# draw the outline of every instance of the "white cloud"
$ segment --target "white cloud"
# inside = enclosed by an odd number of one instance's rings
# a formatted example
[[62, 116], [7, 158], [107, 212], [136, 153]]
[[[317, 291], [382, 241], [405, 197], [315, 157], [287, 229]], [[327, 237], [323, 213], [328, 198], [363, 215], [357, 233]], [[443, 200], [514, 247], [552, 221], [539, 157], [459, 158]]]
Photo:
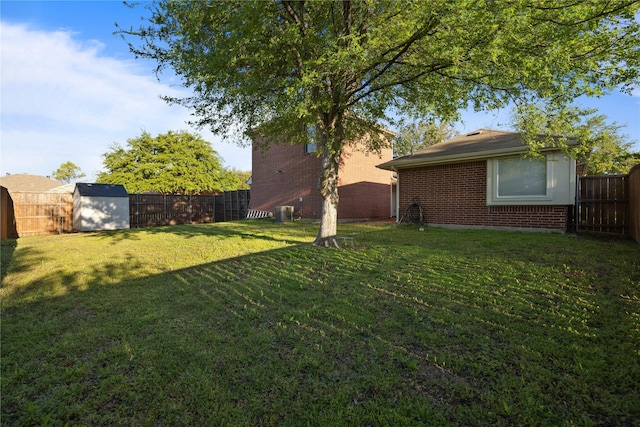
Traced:
[[178, 106], [170, 106], [160, 99], [160, 95], [178, 96], [185, 93], [181, 89], [164, 84], [133, 60], [121, 60], [101, 55], [104, 45], [97, 41], [77, 40], [73, 32], [61, 30], [50, 32], [32, 29], [26, 26], [1, 22], [0, 26], [1, 48], [1, 141], [2, 147], [1, 173], [28, 173], [48, 175], [62, 163], [71, 161], [78, 165], [90, 180], [101, 167], [101, 154], [107, 152], [114, 141], [124, 145], [126, 140], [140, 134], [143, 129], [151, 134], [184, 129], [202, 134], [220, 154], [227, 165], [241, 169], [251, 169], [251, 150], [223, 142], [208, 132], [202, 132], [189, 128], [185, 122], [190, 117], [186, 109]]

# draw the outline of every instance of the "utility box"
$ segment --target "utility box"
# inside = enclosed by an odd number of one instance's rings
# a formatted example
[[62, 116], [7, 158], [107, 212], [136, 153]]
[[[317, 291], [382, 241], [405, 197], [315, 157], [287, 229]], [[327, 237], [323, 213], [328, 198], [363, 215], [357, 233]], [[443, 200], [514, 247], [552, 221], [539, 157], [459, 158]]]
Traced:
[[275, 209], [275, 214], [276, 222], [281, 223], [285, 222], [289, 222], [293, 220], [293, 216], [294, 208], [293, 206], [277, 206]]

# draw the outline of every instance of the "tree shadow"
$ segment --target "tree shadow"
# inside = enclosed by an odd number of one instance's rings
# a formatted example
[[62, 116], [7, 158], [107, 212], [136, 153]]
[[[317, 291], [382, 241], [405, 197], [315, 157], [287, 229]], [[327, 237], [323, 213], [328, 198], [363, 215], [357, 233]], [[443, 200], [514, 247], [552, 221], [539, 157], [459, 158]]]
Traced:
[[9, 266], [13, 257], [17, 244], [15, 239], [0, 240], [0, 272], [1, 282], [4, 282], [5, 276], [7, 275]]
[[[593, 278], [555, 268], [557, 260], [531, 258], [531, 252], [501, 254], [479, 251], [474, 259], [459, 249], [433, 240], [431, 251], [414, 244], [395, 248], [363, 233], [357, 236], [362, 245], [354, 250], [327, 250], [302, 244], [232, 258], [148, 276], [135, 276], [142, 263], [133, 253], [127, 262], [105, 262], [78, 273], [43, 272], [23, 293], [12, 293], [3, 306], [2, 413], [7, 424], [41, 424], [46, 418], [57, 423], [101, 424], [129, 422], [136, 424], [263, 424], [375, 424], [381, 420], [397, 425], [460, 422], [505, 425], [536, 419], [543, 424], [561, 420], [632, 420], [637, 410], [616, 406], [607, 396], [622, 398], [624, 393], [637, 394], [634, 383], [622, 375], [638, 367], [628, 366], [613, 374], [599, 371], [600, 379], [580, 372], [577, 363], [596, 364], [601, 357], [615, 363], [614, 353], [633, 353], [633, 342], [619, 342], [604, 332], [614, 321], [622, 334], [634, 331], [633, 317], [622, 310], [614, 317], [598, 317], [596, 305], [608, 297], [582, 283]], [[45, 254], [16, 252], [12, 270], [32, 267]], [[526, 274], [542, 271], [539, 284], [508, 264], [535, 264]], [[213, 231], [185, 227], [186, 237]], [[243, 231], [215, 230], [235, 237]]]
[[[89, 233], [90, 237], [108, 240], [114, 243], [125, 240], [140, 240], [140, 235], [157, 234], [167, 234], [178, 235], [187, 239], [201, 236], [222, 237], [238, 237], [250, 239], [259, 239], [269, 241], [286, 242], [292, 239], [275, 237], [280, 230], [275, 231], [271, 228], [276, 221], [271, 219], [259, 219], [257, 220], [242, 220], [217, 223], [172, 225], [144, 228], [125, 229], [119, 230], [93, 232]], [[287, 233], [293, 236], [306, 236], [306, 230], [302, 229], [288, 228]], [[309, 230], [316, 226], [309, 222]], [[261, 225], [265, 225], [264, 230], [259, 230]], [[283, 223], [282, 227], [288, 226]]]

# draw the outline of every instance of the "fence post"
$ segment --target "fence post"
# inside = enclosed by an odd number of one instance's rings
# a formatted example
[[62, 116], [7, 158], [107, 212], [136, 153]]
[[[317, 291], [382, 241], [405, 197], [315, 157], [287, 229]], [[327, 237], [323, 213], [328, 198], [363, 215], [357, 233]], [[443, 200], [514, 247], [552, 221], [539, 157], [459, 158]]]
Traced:
[[640, 244], [640, 164], [636, 164], [629, 172], [628, 177], [629, 203], [629, 233], [630, 237]]
[[58, 226], [58, 234], [62, 234], [62, 195], [60, 192], [58, 195], [58, 222], [57, 220]]

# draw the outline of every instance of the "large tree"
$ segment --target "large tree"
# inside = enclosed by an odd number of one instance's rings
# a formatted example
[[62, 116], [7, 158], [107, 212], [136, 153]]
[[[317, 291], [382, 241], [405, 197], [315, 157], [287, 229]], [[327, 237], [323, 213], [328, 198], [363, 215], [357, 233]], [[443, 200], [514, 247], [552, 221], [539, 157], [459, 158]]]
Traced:
[[633, 152], [634, 141], [622, 131], [623, 126], [614, 121], [610, 122], [605, 115], [598, 113], [597, 109], [569, 106], [558, 108], [537, 104], [528, 104], [514, 109], [511, 120], [514, 128], [523, 134], [526, 141], [530, 141], [530, 154], [536, 155], [536, 147], [544, 145], [557, 144], [558, 140], [569, 136], [574, 138], [578, 141], [577, 145], [568, 146], [560, 144], [565, 151], [584, 166], [583, 173], [589, 175], [616, 174], [627, 174], [635, 164], [640, 163], [640, 152]]
[[103, 164], [106, 170], [99, 173], [97, 182], [102, 183], [123, 184], [129, 193], [153, 191], [164, 193], [187, 193], [196, 194], [206, 190], [216, 191], [231, 189], [226, 187], [236, 185], [235, 180], [222, 165], [222, 159], [209, 143], [199, 136], [184, 131], [176, 132], [169, 131], [165, 134], [160, 134], [154, 137], [144, 131], [139, 137], [128, 139], [126, 148], [114, 143], [109, 152], [103, 154]]
[[358, 1], [255, 1], [159, 0], [151, 4], [149, 23], [139, 28], [122, 29], [122, 35], [134, 36], [130, 46], [136, 56], [156, 60], [160, 72], [166, 67], [182, 77], [184, 85], [194, 91], [190, 97], [166, 100], [192, 108], [196, 123], [223, 134], [233, 129], [257, 129], [266, 136], [287, 135], [292, 143], [304, 143], [308, 124], [316, 127], [321, 165], [319, 188], [323, 201], [321, 225], [315, 244], [335, 245], [338, 197], [338, 172], [343, 145], [352, 137], [368, 131], [371, 150], [380, 147], [375, 123], [401, 115], [437, 118], [453, 122], [462, 108], [493, 109], [510, 103], [546, 99], [562, 105], [582, 94], [595, 94], [638, 81], [639, 56], [638, 3], [630, 0], [590, 1], [561, 0], [513, 1], [472, 0]]

